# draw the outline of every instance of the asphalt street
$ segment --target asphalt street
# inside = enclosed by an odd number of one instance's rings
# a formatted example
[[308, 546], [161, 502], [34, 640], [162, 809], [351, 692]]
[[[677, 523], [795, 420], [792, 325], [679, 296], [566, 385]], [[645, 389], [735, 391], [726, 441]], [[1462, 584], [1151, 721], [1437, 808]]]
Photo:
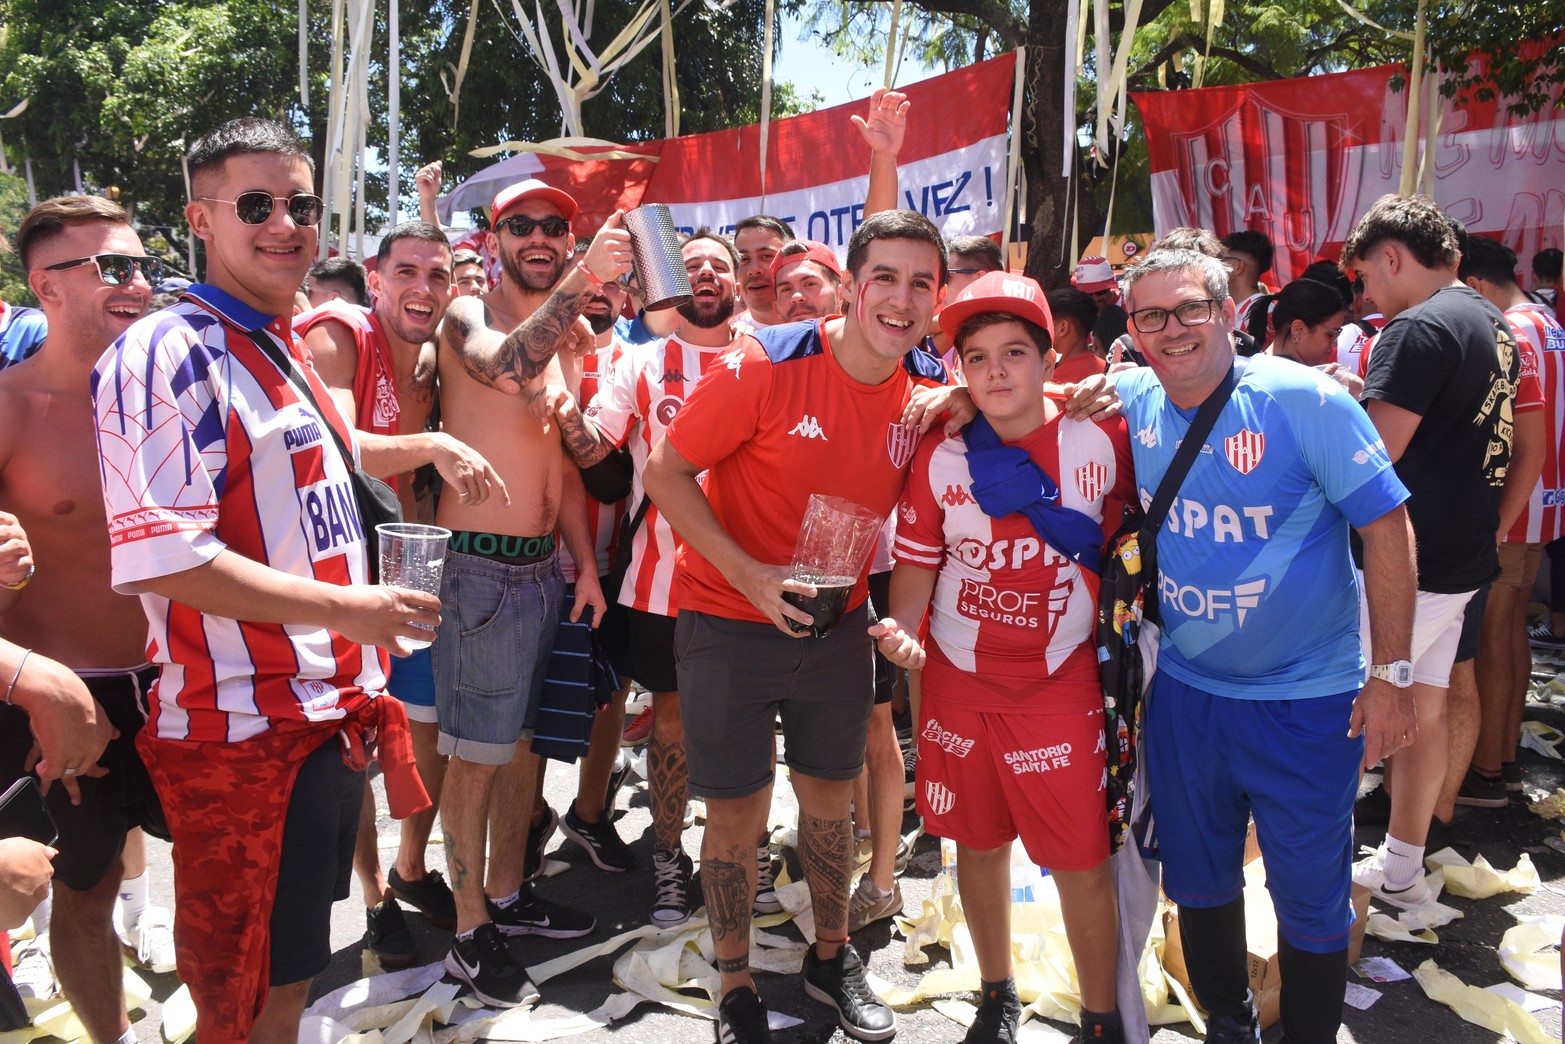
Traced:
[[[1439, 946], [1366, 942], [1363, 954], [1388, 956], [1408, 972], [1430, 956], [1465, 982], [1482, 987], [1509, 980], [1495, 952], [1502, 933], [1525, 914], [1565, 914], [1565, 854], [1544, 842], [1561, 837], [1561, 823], [1543, 820], [1514, 797], [1507, 809], [1464, 809], [1458, 814], [1458, 851], [1470, 859], [1481, 852], [1496, 868], [1509, 869], [1527, 851], [1545, 884], [1531, 895], [1501, 895], [1484, 901], [1447, 900], [1466, 916], [1439, 931]], [[539, 886], [550, 899], [591, 911], [598, 919], [596, 942], [646, 923], [652, 894], [650, 813], [643, 784], [627, 787], [620, 800], [619, 832], [632, 846], [642, 865], [627, 875], [599, 871], [574, 844], [556, 837], [550, 853], [570, 868]], [[1341, 1042], [1488, 1042], [1505, 1038], [1461, 1020], [1450, 1010], [1428, 999], [1413, 980], [1384, 985], [1369, 983], [1383, 995], [1369, 1010], [1345, 1009]], [[775, 1035], [780, 1044], [808, 1044], [849, 1040], [837, 1026], [834, 1013], [804, 995], [799, 976], [760, 975], [757, 982], [770, 1007], [803, 1020], [803, 1024]], [[620, 1023], [571, 1038], [581, 1043], [712, 1040], [712, 1023], [645, 1003]], [[552, 1019], [595, 1009], [620, 988], [611, 981], [612, 957], [600, 957], [545, 984], [538, 1016]], [[315, 983], [315, 997], [360, 977], [364, 908], [356, 881], [352, 900], [337, 904], [333, 917], [333, 963]], [[902, 939], [888, 920], [857, 934], [854, 941], [876, 975], [909, 988], [929, 969], [950, 964], [941, 948], [931, 948], [932, 966], [904, 968]], [[899, 1011], [898, 1042], [917, 1044], [962, 1040], [963, 1028], [926, 1004]], [[937, 839], [921, 838], [902, 883], [908, 909], [917, 909], [941, 869]], [[140, 1041], [160, 1041], [161, 1004], [178, 986], [174, 975], [148, 976], [155, 1000], [138, 1014], [134, 1027]], [[1565, 783], [1565, 763], [1523, 750], [1522, 761], [1528, 791], [1550, 793]], [[442, 959], [450, 937], [410, 913], [422, 963]], [[563, 810], [575, 792], [575, 768], [554, 764], [547, 774], [546, 796], [551, 805]], [[154, 842], [149, 851], [156, 901], [172, 904], [172, 882], [165, 846]], [[584, 941], [525, 940], [528, 964], [540, 963], [579, 948]], [[1198, 1040], [1188, 1022], [1157, 1029], [1155, 1044]], [[1556, 1002], [1537, 1014], [1546, 1032], [1558, 1039], [1561, 1028], [1559, 994], [1548, 994]], [[385, 865], [393, 857], [397, 823], [383, 816], [378, 823]], [[1529, 716], [1565, 728], [1565, 711], [1545, 704], [1529, 704]], [[1360, 822], [1358, 842], [1376, 845], [1385, 829]], [[700, 824], [685, 833], [686, 850], [699, 854]], [[792, 802], [785, 780], [777, 786], [778, 802]], [[428, 853], [432, 868], [444, 864], [438, 845]], [[1365, 776], [1364, 793], [1379, 783], [1377, 775]], [[1279, 1039], [1280, 1025], [1265, 1033], [1268, 1044]], [[1064, 1035], [1074, 1028], [1064, 1024], [1044, 1023]]]

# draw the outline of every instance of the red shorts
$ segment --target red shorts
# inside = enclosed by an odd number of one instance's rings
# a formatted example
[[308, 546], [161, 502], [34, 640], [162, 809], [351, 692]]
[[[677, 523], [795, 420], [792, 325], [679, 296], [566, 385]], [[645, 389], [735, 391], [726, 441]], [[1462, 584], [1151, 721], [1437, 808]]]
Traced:
[[928, 831], [974, 849], [991, 850], [1020, 837], [1032, 861], [1051, 870], [1076, 871], [1094, 868], [1109, 856], [1103, 709], [1033, 710], [1003, 713], [968, 710], [923, 691], [917, 765], [917, 807]]

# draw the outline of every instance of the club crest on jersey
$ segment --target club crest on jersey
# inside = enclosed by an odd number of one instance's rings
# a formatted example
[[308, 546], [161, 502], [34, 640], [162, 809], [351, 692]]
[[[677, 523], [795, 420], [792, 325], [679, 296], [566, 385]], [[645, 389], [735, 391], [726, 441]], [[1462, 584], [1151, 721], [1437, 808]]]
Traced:
[[1224, 439], [1224, 451], [1229, 462], [1239, 473], [1247, 475], [1259, 465], [1264, 454], [1265, 442], [1264, 433], [1242, 429], [1237, 433]]
[[1100, 462], [1093, 461], [1082, 465], [1074, 470], [1073, 476], [1077, 490], [1087, 502], [1095, 502], [1102, 496], [1108, 479], [1108, 466]]
[[886, 444], [889, 459], [895, 468], [900, 469], [905, 468], [915, 454], [922, 433], [916, 430], [909, 431], [898, 421], [893, 421], [888, 426]]
[[683, 401], [678, 396], [668, 395], [659, 399], [652, 407], [652, 414], [660, 424], [667, 428], [682, 407]]
[[949, 788], [937, 781], [930, 780], [925, 782], [925, 797], [931, 813], [936, 816], [942, 816], [948, 814], [954, 806], [955, 796]]

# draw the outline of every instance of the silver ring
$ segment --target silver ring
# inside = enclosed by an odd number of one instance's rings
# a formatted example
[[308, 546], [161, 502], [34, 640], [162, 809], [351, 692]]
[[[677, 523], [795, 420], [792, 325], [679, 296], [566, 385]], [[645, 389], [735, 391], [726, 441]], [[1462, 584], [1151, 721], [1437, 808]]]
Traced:
[[459, 497], [465, 497], [469, 496], [469, 491], [464, 490], [459, 492]]
[[73, 767], [68, 767], [63, 770], [62, 775], [69, 777], [79, 775], [81, 769]]

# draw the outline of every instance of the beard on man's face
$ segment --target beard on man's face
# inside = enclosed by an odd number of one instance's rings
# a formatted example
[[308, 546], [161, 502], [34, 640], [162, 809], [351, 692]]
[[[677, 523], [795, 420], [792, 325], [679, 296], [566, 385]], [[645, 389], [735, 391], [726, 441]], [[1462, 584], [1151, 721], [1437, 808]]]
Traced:
[[717, 297], [695, 297], [678, 307], [678, 312], [687, 321], [700, 329], [711, 329], [727, 324], [734, 314], [736, 303], [734, 296], [719, 296]]

